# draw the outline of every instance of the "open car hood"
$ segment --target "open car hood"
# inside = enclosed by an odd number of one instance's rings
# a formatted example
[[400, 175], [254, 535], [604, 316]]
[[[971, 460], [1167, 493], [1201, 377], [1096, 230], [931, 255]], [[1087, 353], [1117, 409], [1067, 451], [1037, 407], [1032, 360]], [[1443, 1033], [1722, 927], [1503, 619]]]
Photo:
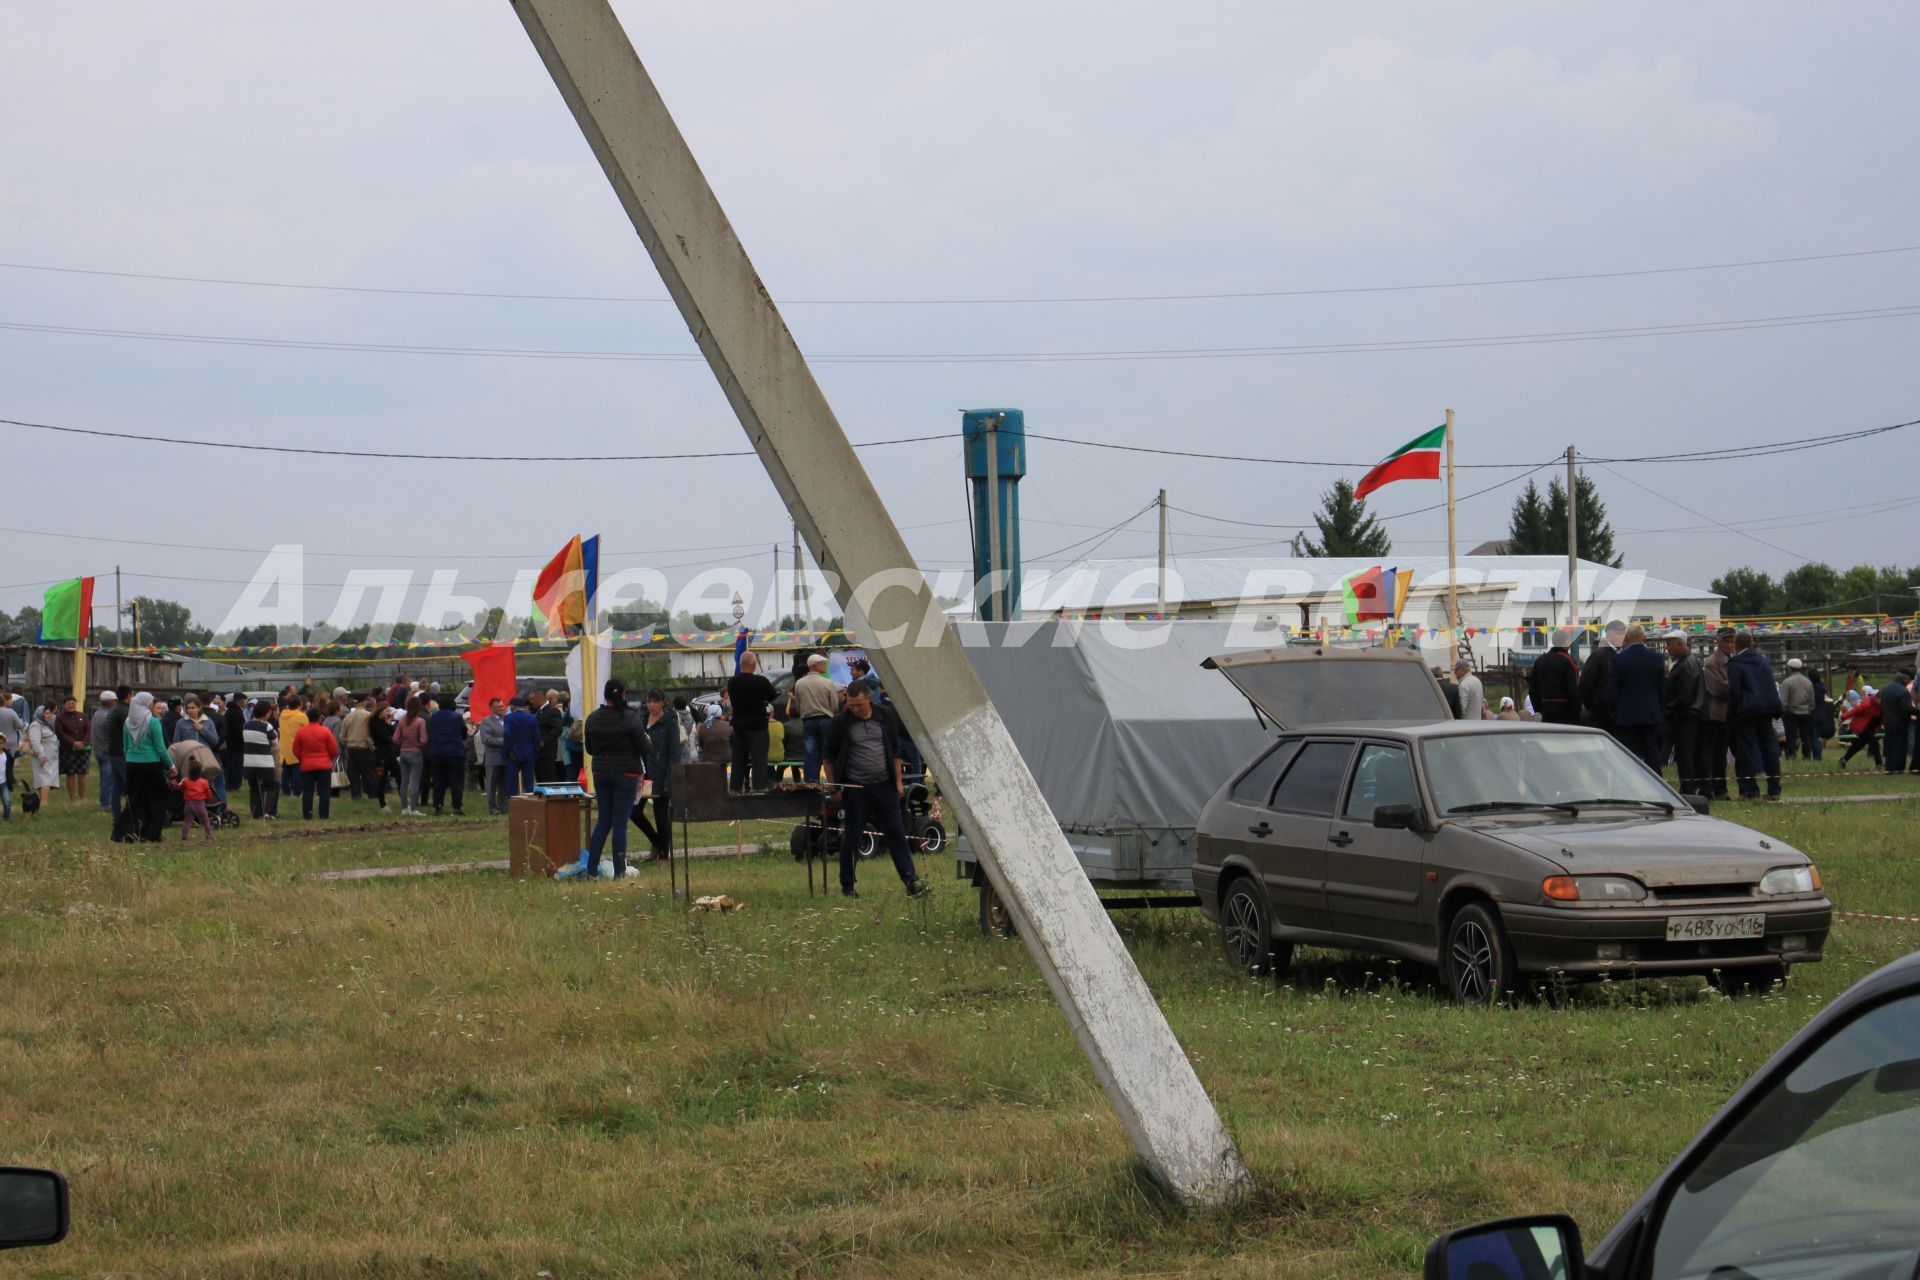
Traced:
[[1451, 720], [1453, 715], [1443, 693], [1418, 652], [1410, 649], [1348, 650], [1304, 647], [1248, 651], [1212, 657], [1201, 665], [1223, 673], [1258, 710], [1283, 729], [1320, 724], [1377, 722], [1428, 723]]

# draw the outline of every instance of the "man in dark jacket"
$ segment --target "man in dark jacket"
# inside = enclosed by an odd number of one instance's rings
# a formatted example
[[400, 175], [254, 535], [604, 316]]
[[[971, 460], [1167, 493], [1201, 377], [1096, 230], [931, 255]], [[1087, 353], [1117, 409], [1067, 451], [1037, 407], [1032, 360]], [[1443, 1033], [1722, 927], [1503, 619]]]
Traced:
[[917, 874], [906, 836], [901, 803], [904, 787], [900, 750], [901, 726], [892, 708], [874, 705], [872, 680], [862, 679], [847, 688], [846, 707], [835, 716], [828, 730], [821, 776], [827, 787], [840, 787], [842, 808], [840, 866], [842, 895], [857, 898], [855, 871], [857, 847], [870, 824], [878, 829], [910, 898], [923, 898], [931, 889]]
[[1663, 702], [1664, 660], [1646, 644], [1644, 627], [1636, 623], [1623, 630], [1624, 645], [1609, 663], [1609, 697], [1615, 737], [1657, 774], [1661, 769], [1661, 734], [1665, 721]]
[[758, 671], [758, 657], [750, 651], [742, 654], [739, 671], [727, 681], [726, 692], [731, 711], [732, 733], [732, 768], [730, 784], [733, 791], [766, 790], [769, 785], [769, 707], [778, 695], [774, 685]]
[[537, 718], [529, 709], [526, 696], [517, 696], [512, 700], [511, 709], [503, 719], [508, 795], [531, 794], [537, 780], [537, 768], [542, 738], [541, 726]]
[[[1911, 685], [1914, 677], [1913, 669], [1903, 668], [1895, 673], [1879, 690], [1882, 718], [1885, 770], [1892, 775], [1906, 771], [1911, 743], [1915, 704]], [[1916, 753], [1916, 763], [1920, 765], [1920, 753]]]
[[1705, 765], [1704, 777], [1715, 799], [1727, 799], [1726, 760], [1731, 741], [1728, 666], [1734, 650], [1734, 630], [1723, 629], [1717, 634], [1715, 650], [1702, 662], [1702, 683], [1704, 698], [1704, 713], [1701, 723], [1699, 748]]
[[1555, 631], [1551, 637], [1552, 647], [1536, 661], [1529, 675], [1528, 694], [1534, 709], [1546, 723], [1576, 724], [1580, 722], [1578, 694], [1579, 668], [1570, 654], [1573, 632], [1568, 628]]
[[1613, 686], [1611, 668], [1617, 651], [1623, 643], [1625, 626], [1616, 620], [1607, 624], [1598, 642], [1580, 672], [1579, 689], [1583, 723], [1612, 732], [1614, 728]]
[[1693, 655], [1689, 641], [1683, 632], [1675, 630], [1667, 633], [1665, 642], [1670, 664], [1664, 684], [1662, 702], [1669, 740], [1673, 746], [1676, 769], [1683, 794], [1707, 794], [1707, 762], [1701, 751], [1701, 719], [1704, 703], [1701, 661]]
[[1734, 654], [1727, 664], [1731, 734], [1736, 765], [1736, 780], [1741, 798], [1759, 798], [1758, 776], [1764, 771], [1767, 781], [1767, 798], [1778, 799], [1781, 793], [1780, 747], [1771, 722], [1781, 714], [1782, 704], [1770, 662], [1754, 644], [1751, 634], [1743, 630], [1734, 635]]
[[427, 717], [428, 741], [426, 755], [431, 784], [435, 816], [441, 816], [447, 791], [452, 792], [452, 811], [455, 817], [462, 817], [468, 740], [467, 723], [461, 713], [448, 702]]
[[536, 716], [540, 732], [539, 750], [536, 768], [539, 781], [562, 781], [559, 751], [565, 716], [560, 704], [558, 689], [548, 689], [545, 695], [545, 700], [538, 710]]

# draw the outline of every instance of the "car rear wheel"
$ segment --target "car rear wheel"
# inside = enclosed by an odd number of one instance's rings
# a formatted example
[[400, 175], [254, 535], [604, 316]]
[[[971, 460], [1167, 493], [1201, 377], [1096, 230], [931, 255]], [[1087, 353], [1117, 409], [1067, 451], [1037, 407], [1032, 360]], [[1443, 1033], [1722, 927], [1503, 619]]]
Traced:
[[1290, 942], [1274, 943], [1272, 936], [1270, 912], [1263, 897], [1252, 880], [1243, 876], [1231, 882], [1221, 903], [1220, 920], [1223, 949], [1228, 962], [1236, 971], [1253, 977], [1283, 972], [1291, 961], [1292, 946]]
[[1488, 1006], [1504, 1000], [1514, 989], [1515, 965], [1512, 951], [1494, 908], [1487, 904], [1472, 901], [1455, 912], [1447, 926], [1443, 951], [1443, 969], [1453, 1002], [1465, 1006]]

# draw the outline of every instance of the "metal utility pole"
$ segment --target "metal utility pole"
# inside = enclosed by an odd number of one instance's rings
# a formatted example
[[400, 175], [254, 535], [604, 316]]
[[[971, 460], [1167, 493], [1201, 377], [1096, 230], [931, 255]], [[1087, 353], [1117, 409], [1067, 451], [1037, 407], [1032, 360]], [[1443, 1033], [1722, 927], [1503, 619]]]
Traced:
[[1158, 490], [1157, 504], [1159, 511], [1157, 615], [1164, 617], [1166, 613], [1167, 595], [1166, 587], [1168, 548], [1168, 522], [1166, 489]]
[[1463, 642], [1458, 601], [1455, 514], [1454, 411], [1449, 407], [1445, 414], [1445, 465], [1448, 565], [1448, 608], [1452, 647], [1459, 652]]
[[988, 424], [986, 444], [988, 537], [988, 610], [985, 616], [996, 622], [1005, 622], [1003, 565], [1001, 550], [998, 480], [998, 420]]
[[1567, 519], [1567, 550], [1569, 590], [1568, 599], [1568, 626], [1578, 626], [1578, 559], [1577, 550], [1578, 528], [1576, 490], [1576, 452], [1574, 446], [1569, 445], [1566, 452], [1567, 464], [1566, 497]]
[[585, 135], [817, 563], [840, 585], [841, 600], [974, 846], [1146, 1166], [1185, 1203], [1212, 1206], [1238, 1202], [1252, 1187], [1246, 1167], [1032, 778], [896, 527], [607, 0], [514, 0], [514, 9]]
[[794, 613], [797, 630], [806, 630], [810, 624], [802, 610], [802, 581], [803, 573], [800, 552], [800, 540], [797, 522], [793, 526], [792, 540], [793, 594]]

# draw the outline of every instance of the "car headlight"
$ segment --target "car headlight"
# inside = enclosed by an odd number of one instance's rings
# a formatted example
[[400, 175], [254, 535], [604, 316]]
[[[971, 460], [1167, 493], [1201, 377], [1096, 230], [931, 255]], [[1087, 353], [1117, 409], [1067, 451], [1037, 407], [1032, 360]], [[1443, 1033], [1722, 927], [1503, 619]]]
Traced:
[[1560, 901], [1628, 902], [1645, 900], [1646, 888], [1637, 881], [1624, 876], [1553, 876], [1543, 880], [1542, 891], [1547, 898]]
[[1762, 877], [1759, 887], [1760, 894], [1771, 895], [1795, 894], [1812, 892], [1820, 888], [1820, 881], [1814, 866], [1809, 865], [1796, 867], [1781, 867], [1770, 870]]

